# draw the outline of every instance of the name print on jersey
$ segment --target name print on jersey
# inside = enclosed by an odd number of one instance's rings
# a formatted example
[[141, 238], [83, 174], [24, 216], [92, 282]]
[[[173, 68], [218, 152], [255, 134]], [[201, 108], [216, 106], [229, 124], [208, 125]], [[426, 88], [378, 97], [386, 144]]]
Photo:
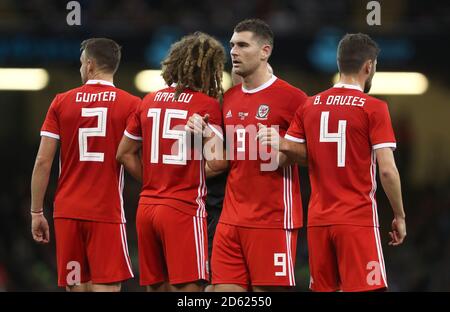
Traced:
[[193, 96], [193, 94], [183, 93], [180, 94], [177, 100], [174, 99], [175, 92], [157, 92], [155, 96], [154, 101], [169, 102], [175, 102], [173, 101], [188, 103], [190, 102]]
[[[330, 95], [328, 96], [327, 96], [325, 101], [325, 105], [348, 106], [352, 106], [363, 107], [367, 99], [356, 96], [348, 96], [334, 95]], [[321, 96], [319, 95], [314, 98], [314, 100], [313, 104], [316, 105], [322, 105], [323, 103], [321, 100]]]
[[93, 93], [81, 92], [77, 92], [76, 95], [75, 102], [80, 103], [80, 102], [87, 103], [98, 101], [108, 102], [115, 101], [116, 99], [116, 92], [114, 91], [104, 91], [106, 92]]

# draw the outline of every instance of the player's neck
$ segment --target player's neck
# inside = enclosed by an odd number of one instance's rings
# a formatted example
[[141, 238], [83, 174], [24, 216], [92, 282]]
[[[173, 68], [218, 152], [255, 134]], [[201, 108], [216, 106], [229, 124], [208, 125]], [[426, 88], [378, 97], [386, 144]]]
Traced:
[[89, 77], [88, 81], [89, 80], [101, 80], [106, 81], [112, 83], [114, 83], [113, 75], [111, 74], [100, 73], [96, 73]]
[[340, 74], [340, 78], [338, 82], [338, 83], [352, 85], [360, 87], [362, 89], [364, 89], [365, 81], [365, 79], [360, 77], [357, 75], [348, 75]]
[[265, 64], [261, 66], [259, 66], [259, 67], [255, 72], [248, 76], [244, 78], [243, 79], [243, 87], [248, 90], [251, 90], [256, 88], [262, 85], [268, 81], [272, 78], [272, 74], [267, 71], [267, 65]]

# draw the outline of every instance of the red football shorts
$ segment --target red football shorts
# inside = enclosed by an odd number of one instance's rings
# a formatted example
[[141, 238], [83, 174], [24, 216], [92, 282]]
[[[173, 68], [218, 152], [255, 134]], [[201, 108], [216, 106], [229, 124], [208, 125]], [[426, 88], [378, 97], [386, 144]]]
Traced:
[[308, 227], [307, 232], [310, 272], [310, 289], [314, 291], [366, 291], [387, 288], [386, 274], [379, 232], [377, 227], [356, 226], [348, 225], [333, 225], [329, 226], [318, 226]]
[[71, 286], [90, 281], [95, 284], [106, 284], [119, 282], [133, 277], [131, 263], [128, 250], [125, 224], [98, 222], [74, 219], [56, 218], [54, 219], [57, 256], [58, 284], [60, 287]]
[[191, 216], [167, 205], [153, 205], [139, 204], [136, 221], [137, 225], [140, 277], [141, 286], [152, 285], [165, 281], [173, 285], [204, 280], [209, 281], [208, 262], [208, 247], [206, 218]]
[[212, 284], [235, 284], [252, 291], [251, 286], [295, 286], [295, 276], [294, 271], [296, 255], [297, 238], [298, 230], [271, 229], [249, 228], [225, 224], [220, 222], [217, 226], [213, 244], [211, 265], [212, 271]]

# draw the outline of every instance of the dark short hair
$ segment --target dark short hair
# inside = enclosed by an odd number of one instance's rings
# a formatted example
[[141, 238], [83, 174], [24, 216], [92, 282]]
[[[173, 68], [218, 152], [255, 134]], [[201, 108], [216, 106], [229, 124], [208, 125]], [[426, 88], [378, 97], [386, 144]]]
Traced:
[[117, 70], [119, 66], [121, 57], [121, 47], [113, 40], [106, 38], [89, 38], [91, 39], [84, 40], [81, 44], [80, 52], [84, 50], [87, 57], [95, 60], [99, 68], [99, 70], [114, 74]]
[[380, 50], [376, 42], [367, 35], [362, 33], [358, 33], [354, 34], [346, 34], [339, 43], [337, 51], [337, 61], [340, 72], [344, 74], [351, 74], [358, 73], [361, 69], [364, 63], [368, 60], [375, 61], [379, 54]]
[[249, 31], [253, 33], [257, 37], [261, 40], [267, 43], [273, 47], [274, 41], [274, 37], [273, 33], [268, 24], [263, 21], [259, 19], [246, 19], [237, 24], [234, 29], [234, 32], [238, 32]]

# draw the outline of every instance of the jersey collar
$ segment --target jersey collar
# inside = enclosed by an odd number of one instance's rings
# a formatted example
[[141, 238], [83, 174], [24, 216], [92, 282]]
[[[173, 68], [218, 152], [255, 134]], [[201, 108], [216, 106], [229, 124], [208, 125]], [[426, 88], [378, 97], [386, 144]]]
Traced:
[[335, 88], [340, 88], [353, 89], [358, 90], [362, 92], [363, 92], [363, 89], [358, 85], [346, 84], [342, 83], [338, 83], [333, 86]]
[[110, 86], [115, 87], [114, 84], [108, 81], [102, 80], [97, 80], [91, 79], [87, 81], [86, 84], [92, 85], [97, 84], [106, 85]]
[[242, 91], [245, 93], [255, 93], [267, 88], [274, 83], [277, 78], [275, 75], [272, 75], [272, 76], [268, 81], [261, 85], [256, 88], [252, 89], [249, 90], [244, 87], [242, 83]]

